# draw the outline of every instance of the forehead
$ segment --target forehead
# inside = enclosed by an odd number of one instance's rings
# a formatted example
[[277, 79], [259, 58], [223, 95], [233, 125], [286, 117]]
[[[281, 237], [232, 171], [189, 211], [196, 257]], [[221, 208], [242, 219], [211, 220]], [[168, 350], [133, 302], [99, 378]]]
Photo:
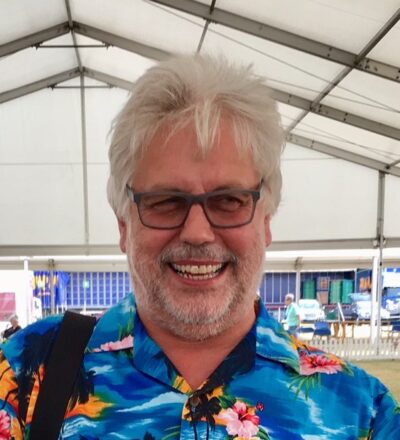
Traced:
[[183, 128], [171, 132], [165, 128], [158, 131], [146, 147], [142, 156], [138, 161], [133, 181], [134, 186], [136, 190], [144, 191], [168, 188], [191, 190], [201, 189], [207, 191], [220, 187], [227, 186], [249, 187], [258, 183], [260, 176], [255, 166], [250, 149], [238, 149], [235, 140], [230, 122], [222, 121], [217, 135], [205, 154], [202, 154], [193, 124], [189, 124]]

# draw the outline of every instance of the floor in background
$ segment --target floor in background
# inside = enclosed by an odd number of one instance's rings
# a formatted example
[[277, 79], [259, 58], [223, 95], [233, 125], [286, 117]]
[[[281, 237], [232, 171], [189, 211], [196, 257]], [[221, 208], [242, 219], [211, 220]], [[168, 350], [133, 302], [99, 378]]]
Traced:
[[355, 364], [363, 368], [368, 372], [373, 375], [379, 378], [392, 392], [399, 403], [400, 403], [400, 360], [383, 360], [381, 361], [351, 361]]

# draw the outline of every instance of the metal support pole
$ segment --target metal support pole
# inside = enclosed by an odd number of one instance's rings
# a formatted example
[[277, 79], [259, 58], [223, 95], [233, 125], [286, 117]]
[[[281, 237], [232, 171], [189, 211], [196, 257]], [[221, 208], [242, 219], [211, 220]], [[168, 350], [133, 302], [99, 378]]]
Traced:
[[301, 271], [302, 270], [298, 269], [296, 271], [296, 283], [295, 298], [295, 302], [298, 303], [300, 299], [301, 291]]
[[54, 277], [54, 273], [55, 263], [53, 259], [50, 259], [48, 263], [49, 265], [49, 275], [50, 295], [50, 310], [52, 315], [55, 314], [55, 298]]
[[376, 322], [377, 344], [376, 349], [378, 355], [379, 353], [379, 348], [381, 325], [381, 316], [382, 294], [382, 275], [383, 257], [384, 235], [383, 233], [384, 229], [384, 211], [385, 189], [385, 173], [379, 171], [378, 201], [377, 218], [377, 239], [379, 247], [379, 251], [376, 283], [377, 295], [377, 307]]
[[27, 324], [31, 323], [32, 307], [32, 291], [30, 283], [29, 270], [29, 262], [28, 257], [25, 257], [23, 261], [24, 274], [25, 282], [25, 304], [26, 324]]
[[378, 290], [379, 268], [379, 256], [374, 256], [372, 263], [372, 275], [371, 298], [370, 323], [370, 337], [371, 345], [374, 345], [377, 351], [377, 344], [378, 344], [377, 340], [379, 340], [376, 323], [377, 315], [376, 311], [377, 311], [378, 296], [377, 294]]
[[300, 299], [301, 291], [301, 269], [302, 265], [301, 264], [302, 260], [299, 256], [299, 258], [297, 258], [295, 262], [296, 276], [295, 296], [295, 302], [298, 303]]
[[86, 118], [85, 95], [84, 76], [85, 75], [81, 74], [80, 78], [81, 94], [80, 92], [81, 100], [81, 119], [82, 141], [82, 161], [83, 183], [83, 192], [84, 214], [84, 234], [85, 244], [87, 248], [89, 244], [89, 213], [88, 190], [88, 179], [87, 148], [86, 125]]
[[[198, 53], [200, 53], [205, 37], [208, 30], [209, 25], [211, 21], [210, 20], [206, 20], [205, 26], [204, 26], [202, 34], [196, 51]], [[212, 0], [212, 3], [210, 7], [210, 13], [211, 15], [215, 7], [216, 0]]]

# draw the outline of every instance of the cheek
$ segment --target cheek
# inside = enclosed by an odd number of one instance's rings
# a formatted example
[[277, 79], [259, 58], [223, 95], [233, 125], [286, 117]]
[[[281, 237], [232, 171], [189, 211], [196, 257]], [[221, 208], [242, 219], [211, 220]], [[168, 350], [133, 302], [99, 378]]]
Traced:
[[228, 230], [220, 235], [226, 247], [230, 249], [234, 253], [239, 256], [245, 256], [251, 254], [253, 255], [259, 252], [263, 253], [265, 245], [265, 238], [264, 229], [251, 224], [241, 228]]
[[145, 227], [140, 223], [133, 223], [130, 233], [130, 249], [140, 260], [141, 257], [152, 257], [157, 258], [161, 252], [170, 242], [174, 236], [175, 232], [152, 229]]

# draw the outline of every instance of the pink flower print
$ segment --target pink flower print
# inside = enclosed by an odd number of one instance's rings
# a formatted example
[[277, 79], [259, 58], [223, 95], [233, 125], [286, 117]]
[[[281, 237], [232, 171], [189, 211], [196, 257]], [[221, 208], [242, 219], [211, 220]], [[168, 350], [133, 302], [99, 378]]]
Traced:
[[313, 355], [302, 354], [300, 357], [300, 366], [301, 374], [307, 376], [317, 373], [335, 374], [338, 372], [343, 370], [342, 362], [337, 358], [333, 357], [329, 357], [329, 355], [323, 355], [311, 354]]
[[10, 440], [11, 438], [11, 419], [8, 413], [4, 410], [0, 410], [0, 440]]
[[231, 435], [235, 435], [243, 439], [249, 440], [254, 438], [252, 437], [257, 434], [259, 430], [258, 426], [260, 422], [259, 417], [254, 414], [255, 410], [249, 408], [244, 402], [237, 401], [232, 408], [229, 408], [218, 415], [227, 422], [227, 433]]
[[98, 348], [94, 349], [95, 352], [108, 351], [115, 351], [133, 348], [133, 336], [129, 335], [127, 336], [121, 340], [109, 342], [103, 344]]

